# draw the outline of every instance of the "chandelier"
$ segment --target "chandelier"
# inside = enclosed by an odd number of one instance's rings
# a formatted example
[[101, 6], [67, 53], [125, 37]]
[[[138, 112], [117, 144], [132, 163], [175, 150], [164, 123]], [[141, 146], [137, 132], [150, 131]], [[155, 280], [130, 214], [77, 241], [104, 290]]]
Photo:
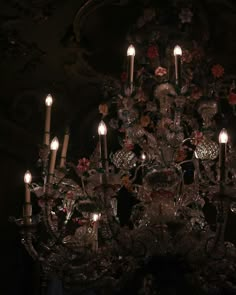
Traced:
[[[91, 288], [100, 295], [101, 290], [107, 294], [121, 294], [141, 269], [146, 269], [137, 292], [131, 294], [164, 294], [169, 287], [162, 279], [161, 262], [165, 258], [170, 269], [170, 258], [188, 266], [184, 280], [186, 284], [199, 290], [197, 294], [236, 294], [235, 264], [236, 248], [232, 243], [226, 242], [224, 237], [229, 211], [236, 213], [235, 186], [235, 153], [232, 146], [230, 136], [225, 128], [218, 129], [215, 119], [218, 112], [219, 96], [227, 97], [233, 110], [236, 101], [234, 81], [228, 89], [224, 88], [224, 68], [218, 63], [207, 63], [206, 52], [193, 40], [189, 41], [194, 14], [189, 7], [179, 7], [178, 26], [172, 25], [178, 33], [171, 40], [166, 38], [166, 22], [160, 9], [157, 15], [155, 8], [147, 7], [128, 35], [127, 68], [122, 75], [120, 82], [104, 81], [104, 91], [109, 99], [99, 105], [101, 121], [98, 127], [98, 143], [89, 159], [83, 157], [76, 163], [66, 162], [70, 133], [66, 130], [61, 147], [56, 137], [50, 141], [50, 128], [53, 97], [49, 94], [45, 101], [46, 110], [44, 140], [39, 152], [41, 172], [40, 181], [35, 182], [29, 170], [24, 175], [25, 191], [25, 201], [22, 219], [14, 219], [20, 230], [23, 244], [30, 255], [40, 263], [45, 282], [49, 282], [52, 276], [58, 277], [63, 283], [66, 290], [76, 289], [82, 292]], [[204, 211], [208, 204], [214, 205], [216, 215], [215, 224], [209, 224]], [[120, 205], [123, 199], [133, 201], [131, 209]], [[36, 200], [39, 208], [37, 214], [32, 213], [32, 199]], [[129, 211], [127, 220], [123, 223], [120, 209]], [[111, 133], [116, 140], [114, 144], [110, 142]]]

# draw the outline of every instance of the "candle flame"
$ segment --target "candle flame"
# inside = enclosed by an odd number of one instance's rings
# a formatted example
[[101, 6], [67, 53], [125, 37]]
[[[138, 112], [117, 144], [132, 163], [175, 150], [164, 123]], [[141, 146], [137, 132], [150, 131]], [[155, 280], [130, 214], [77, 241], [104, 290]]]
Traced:
[[100, 215], [96, 213], [94, 213], [93, 216], [93, 221], [95, 222], [99, 220]]
[[178, 55], [182, 55], [182, 50], [180, 46], [178, 45], [176, 45], [174, 49], [174, 56]]
[[59, 141], [58, 141], [57, 137], [54, 137], [51, 143], [50, 148], [52, 150], [58, 150], [59, 145]]
[[219, 136], [219, 143], [227, 143], [228, 141], [228, 134], [226, 129], [224, 128], [223, 128], [220, 133]]
[[103, 122], [105, 121], [101, 121], [99, 124], [98, 129], [98, 134], [101, 135], [106, 135], [107, 133], [107, 128], [105, 123]]
[[53, 102], [53, 98], [52, 98], [51, 94], [48, 94], [45, 100], [46, 107], [47, 106], [51, 106]]
[[135, 56], [135, 49], [133, 45], [132, 44], [128, 47], [127, 52], [127, 56]]
[[24, 183], [26, 184], [30, 184], [32, 179], [32, 176], [29, 170], [27, 170], [24, 176]]

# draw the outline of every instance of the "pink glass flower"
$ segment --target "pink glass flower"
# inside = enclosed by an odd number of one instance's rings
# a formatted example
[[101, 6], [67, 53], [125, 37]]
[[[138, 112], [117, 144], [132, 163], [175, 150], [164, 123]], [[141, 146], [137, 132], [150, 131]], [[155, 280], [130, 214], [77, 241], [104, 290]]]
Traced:
[[79, 159], [77, 167], [78, 171], [82, 173], [88, 171], [90, 165], [90, 161], [88, 159], [84, 158], [80, 159]]
[[191, 138], [192, 136], [192, 142], [194, 145], [198, 145], [203, 139], [203, 133], [199, 131], [195, 131], [193, 132]]
[[155, 73], [156, 76], [163, 76], [167, 74], [167, 69], [163, 67], [158, 66], [160, 67], [156, 68]]

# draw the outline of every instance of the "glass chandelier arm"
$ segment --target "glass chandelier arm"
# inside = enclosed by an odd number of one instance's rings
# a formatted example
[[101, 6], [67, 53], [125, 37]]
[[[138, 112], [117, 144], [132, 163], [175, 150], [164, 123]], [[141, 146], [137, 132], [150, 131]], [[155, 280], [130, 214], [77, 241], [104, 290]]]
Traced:
[[39, 257], [38, 253], [33, 245], [33, 237], [31, 232], [26, 230], [23, 234], [23, 238], [21, 240], [22, 243], [29, 254], [34, 260], [37, 260]]
[[53, 224], [51, 217], [51, 209], [52, 209], [50, 205], [48, 204], [48, 200], [45, 200], [44, 207], [42, 209], [43, 221], [46, 227], [48, 232], [51, 236], [52, 238], [57, 239], [58, 237], [58, 232], [54, 225]]
[[185, 160], [177, 164], [180, 165], [187, 163], [193, 163], [193, 159], [189, 159], [191, 160]]
[[132, 182], [135, 181], [136, 178], [139, 170], [146, 165], [142, 164], [138, 166], [137, 167], [135, 170], [134, 176], [133, 177], [130, 181]]

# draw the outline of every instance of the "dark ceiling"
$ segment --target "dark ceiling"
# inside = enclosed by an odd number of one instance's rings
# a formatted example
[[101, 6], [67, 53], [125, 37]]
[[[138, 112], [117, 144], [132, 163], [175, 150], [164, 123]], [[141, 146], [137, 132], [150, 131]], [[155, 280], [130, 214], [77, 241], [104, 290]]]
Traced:
[[[19, 267], [18, 254], [16, 250], [16, 245], [20, 244], [16, 228], [8, 223], [8, 216], [13, 215], [19, 216], [21, 212], [23, 174], [27, 168], [33, 169], [37, 159], [38, 144], [42, 142], [42, 134], [44, 122], [44, 101], [46, 93], [52, 93], [55, 99], [52, 115], [52, 132], [62, 138], [64, 128], [67, 123], [72, 127], [71, 145], [70, 149], [74, 158], [78, 157], [87, 152], [87, 147], [96, 141], [96, 126], [99, 115], [97, 111], [98, 104], [104, 99], [101, 86], [103, 79], [108, 76], [118, 77], [121, 73], [127, 44], [125, 40], [125, 36], [128, 28], [137, 17], [143, 6], [144, 0], [111, 0], [101, 1], [57, 0], [1, 0], [0, 7], [0, 79], [1, 99], [0, 118], [1, 182], [1, 209], [0, 214], [1, 240], [3, 251], [3, 265], [2, 269], [8, 281], [12, 275], [12, 269]], [[199, 27], [199, 36], [209, 34], [209, 46], [213, 49], [212, 53], [225, 67], [229, 74], [236, 74], [236, 4], [235, 0], [195, 0], [202, 9], [198, 16], [201, 23]], [[9, 286], [2, 284], [3, 295], [12, 294], [7, 291]], [[88, 1], [81, 13], [79, 9]]]

